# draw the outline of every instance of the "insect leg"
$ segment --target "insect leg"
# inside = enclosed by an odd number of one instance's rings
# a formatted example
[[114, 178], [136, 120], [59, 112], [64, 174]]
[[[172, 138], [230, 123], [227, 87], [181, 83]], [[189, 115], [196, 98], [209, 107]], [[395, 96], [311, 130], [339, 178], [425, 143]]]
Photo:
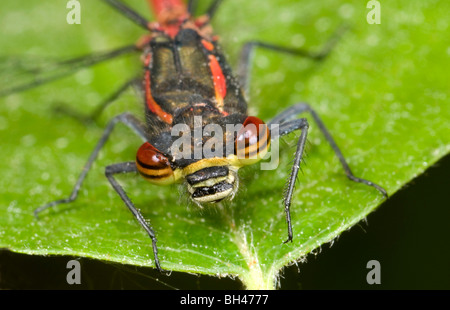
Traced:
[[248, 88], [250, 80], [250, 69], [253, 52], [256, 47], [262, 48], [276, 52], [278, 52], [295, 56], [305, 57], [313, 60], [320, 61], [327, 57], [337, 43], [344, 32], [347, 28], [343, 26], [338, 28], [319, 51], [315, 52], [303, 49], [294, 48], [281, 46], [269, 43], [258, 41], [250, 41], [245, 43], [241, 51], [240, 58], [237, 70], [237, 76], [240, 82], [242, 88], [247, 95], [248, 92]]
[[96, 107], [94, 111], [86, 115], [79, 112], [65, 105], [59, 105], [54, 108], [56, 112], [65, 114], [70, 116], [84, 123], [89, 123], [95, 121], [107, 107], [123, 94], [130, 86], [136, 85], [141, 81], [136, 78], [128, 80], [124, 83], [115, 91], [109, 96], [105, 99]]
[[130, 128], [146, 142], [147, 138], [144, 125], [137, 119], [132, 115], [128, 113], [124, 113], [117, 116], [111, 120], [104, 131], [102, 136], [98, 142], [96, 146], [89, 157], [81, 173], [78, 178], [76, 183], [69, 197], [51, 202], [44, 205], [38, 208], [34, 211], [35, 217], [38, 217], [38, 214], [47, 209], [60, 204], [73, 202], [77, 197], [82, 184], [86, 177], [93, 163], [97, 157], [101, 149], [104, 145], [108, 139], [116, 124], [120, 122], [126, 125]]
[[290, 119], [303, 112], [309, 112], [312, 116], [315, 122], [338, 158], [344, 170], [346, 175], [350, 180], [370, 186], [374, 187], [376, 189], [387, 199], [388, 195], [385, 189], [379, 185], [371, 181], [361, 178], [354, 176], [347, 162], [340, 149], [333, 138], [323, 122], [317, 113], [308, 104], [304, 103], [299, 103], [289, 108], [274, 118], [269, 124], [275, 124], [286, 121]]
[[[206, 17], [205, 19], [200, 27], [201, 28], [206, 26], [209, 25], [212, 19], [217, 11], [219, 7], [222, 2], [222, 0], [213, 0], [213, 1], [209, 7], [206, 11], [206, 13], [202, 16]], [[196, 1], [191, 1], [189, 2], [189, 6], [190, 8], [193, 4], [190, 2], [195, 2], [196, 4]]]
[[160, 265], [158, 257], [158, 252], [156, 244], [157, 241], [156, 236], [151, 226], [147, 223], [145, 219], [139, 211], [134, 205], [131, 201], [122, 187], [117, 181], [114, 177], [115, 174], [121, 173], [138, 172], [135, 162], [125, 162], [107, 166], [105, 169], [105, 174], [111, 184], [133, 215], [137, 220], [141, 226], [145, 229], [149, 236], [152, 240], [152, 245], [155, 263], [157, 269], [162, 273], [163, 271]]
[[129, 7], [120, 1], [116, 0], [102, 0], [111, 6], [123, 15], [132, 21], [136, 24], [142, 27], [147, 30], [149, 29], [148, 27], [149, 21], [145, 18]]
[[187, 5], [187, 9], [190, 15], [193, 16], [194, 16], [197, 6], [198, 2], [197, 0], [196, 0], [189, 0]]
[[269, 128], [275, 124], [280, 124], [278, 136], [274, 136], [271, 138], [275, 139], [299, 129], [301, 129], [302, 133], [299, 139], [295, 156], [294, 162], [284, 195], [284, 199], [286, 218], [288, 225], [288, 239], [284, 242], [292, 241], [292, 230], [290, 216], [290, 207], [295, 183], [298, 173], [306, 140], [306, 137], [308, 126], [306, 119], [292, 119], [302, 112], [309, 112], [335, 153], [339, 160], [344, 170], [346, 175], [350, 180], [370, 186], [374, 187], [376, 189], [386, 198], [388, 197], [386, 190], [382, 187], [371, 181], [354, 176], [344, 156], [323, 122], [316, 112], [306, 103], [299, 103], [289, 108], [277, 116], [268, 123]]
[[209, 18], [209, 20], [213, 20], [212, 19], [217, 11], [222, 1], [223, 0], [214, 0], [213, 2], [208, 9], [206, 13], [206, 14]]

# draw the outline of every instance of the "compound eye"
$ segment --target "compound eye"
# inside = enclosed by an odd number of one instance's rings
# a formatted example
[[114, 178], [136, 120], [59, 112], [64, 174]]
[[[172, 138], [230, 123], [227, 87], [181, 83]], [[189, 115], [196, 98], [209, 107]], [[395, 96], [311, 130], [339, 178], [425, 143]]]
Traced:
[[257, 117], [249, 116], [244, 122], [243, 126], [237, 135], [235, 142], [235, 148], [238, 159], [241, 163], [246, 165], [254, 163], [260, 160], [267, 152], [270, 145], [270, 131], [265, 123]]
[[145, 142], [139, 149], [137, 153], [136, 160], [137, 169], [142, 176], [151, 183], [163, 185], [174, 183], [175, 179], [173, 170], [170, 165], [169, 159], [158, 150], [154, 146], [147, 142]]

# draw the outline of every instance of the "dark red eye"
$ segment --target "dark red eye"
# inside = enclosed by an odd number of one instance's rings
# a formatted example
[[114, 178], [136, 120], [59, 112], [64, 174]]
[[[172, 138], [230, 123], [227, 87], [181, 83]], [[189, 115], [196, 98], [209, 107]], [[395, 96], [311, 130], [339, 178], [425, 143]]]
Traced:
[[144, 178], [153, 183], [160, 184], [169, 184], [175, 182], [174, 174], [169, 162], [168, 158], [165, 156], [151, 144], [146, 141], [139, 149], [137, 153], [136, 160], [136, 164], [139, 172]]
[[268, 149], [270, 144], [270, 132], [267, 126], [263, 121], [256, 117], [248, 116], [244, 122], [242, 129], [238, 132], [235, 144], [236, 155], [241, 162], [245, 164], [250, 164], [255, 162], [259, 160], [264, 156]]

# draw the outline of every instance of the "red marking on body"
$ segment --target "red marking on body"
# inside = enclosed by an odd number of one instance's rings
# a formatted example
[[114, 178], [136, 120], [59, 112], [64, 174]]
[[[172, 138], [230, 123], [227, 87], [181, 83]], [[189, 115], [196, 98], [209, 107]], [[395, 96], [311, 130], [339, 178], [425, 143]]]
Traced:
[[[151, 91], [151, 80], [150, 71], [148, 68], [145, 73], [145, 97], [147, 106], [151, 112], [155, 114], [163, 121], [168, 124], [172, 124], [173, 119], [172, 115], [162, 110], [158, 103], [156, 102], [152, 96]], [[151, 54], [148, 54], [145, 60], [145, 65], [147, 69], [150, 64], [151, 60]]]
[[203, 15], [196, 18], [194, 23], [197, 27], [201, 28], [208, 24], [209, 24], [210, 20], [209, 16], [205, 15]]
[[213, 51], [214, 49], [214, 45], [210, 42], [206, 40], [203, 39], [201, 42], [204, 47], [209, 51]]
[[151, 7], [152, 7], [157, 19], [161, 23], [167, 21], [164, 18], [168, 12], [172, 12], [172, 14], [175, 12], [180, 12], [187, 13], [187, 8], [183, 1], [179, 0], [148, 0], [149, 3]]
[[224, 103], [223, 101], [226, 95], [226, 80], [223, 74], [223, 72], [217, 59], [214, 55], [209, 55], [209, 64], [213, 79], [215, 90], [215, 95], [217, 103], [217, 106], [220, 111], [223, 112]]

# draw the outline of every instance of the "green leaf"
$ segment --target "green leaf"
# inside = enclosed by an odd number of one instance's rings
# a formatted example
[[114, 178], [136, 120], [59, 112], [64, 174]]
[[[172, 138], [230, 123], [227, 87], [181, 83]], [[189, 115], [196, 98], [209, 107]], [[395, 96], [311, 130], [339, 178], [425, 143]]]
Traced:
[[[429, 0], [413, 2], [402, 0], [381, 3], [381, 24], [367, 24], [366, 17], [369, 11], [362, 1], [300, 1], [294, 0], [260, 1], [226, 0], [213, 23], [231, 63], [235, 64], [240, 48], [245, 41], [256, 39], [287, 46], [318, 49], [342, 22], [351, 26], [328, 59], [320, 63], [261, 50], [255, 53], [250, 100], [250, 113], [267, 120], [296, 102], [309, 102], [318, 112], [341, 148], [355, 175], [371, 180], [383, 186], [391, 195], [450, 151], [450, 110], [446, 67], [450, 68], [450, 43], [447, 37], [450, 3]], [[97, 126], [85, 126], [69, 117], [53, 113], [53, 106], [65, 104], [79, 111], [89, 111], [140, 67], [137, 57], [123, 57], [39, 88], [0, 99], [0, 172], [0, 247], [23, 253], [43, 255], [52, 254], [80, 256], [143, 266], [154, 266], [151, 242], [104, 177], [104, 166], [117, 162], [133, 160], [140, 141], [126, 127], [118, 126], [96, 162], [75, 202], [54, 208], [36, 220], [32, 211], [44, 203], [68, 196], [85, 162], [100, 136], [109, 118], [125, 110], [141, 112], [138, 100], [130, 92], [108, 109]], [[294, 234], [293, 243], [283, 244], [287, 234], [282, 198], [282, 191], [289, 173], [297, 136], [293, 133], [280, 144], [280, 162], [277, 170], [261, 171], [258, 166], [241, 169], [241, 190], [232, 203], [209, 210], [199, 210], [173, 187], [156, 187], [134, 175], [120, 176], [120, 181], [133, 201], [156, 230], [162, 268], [169, 270], [224, 276], [236, 276], [249, 288], [275, 288], [280, 269], [297, 261], [323, 244], [331, 242], [343, 232], [362, 220], [384, 200], [374, 188], [349, 181], [333, 152], [308, 114], [311, 123], [306, 161], [302, 166], [291, 209]], [[24, 55], [27, 61], [66, 58], [119, 47], [134, 42], [144, 32], [99, 1], [82, 2], [82, 25], [67, 25], [65, 3], [48, 0], [26, 4], [8, 0], [0, 2], [0, 18], [2, 25], [1, 55], [10, 56]], [[145, 1], [127, 1], [148, 17]]]

